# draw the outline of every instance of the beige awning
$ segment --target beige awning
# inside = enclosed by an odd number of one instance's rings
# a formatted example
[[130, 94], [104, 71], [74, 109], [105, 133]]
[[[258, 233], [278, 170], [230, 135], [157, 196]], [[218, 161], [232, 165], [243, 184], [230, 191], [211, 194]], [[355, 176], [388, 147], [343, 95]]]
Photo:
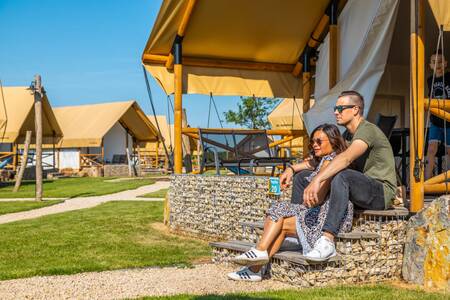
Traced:
[[[34, 143], [35, 131], [35, 123], [34, 96], [28, 87], [3, 87], [3, 94], [0, 94], [0, 143], [23, 143], [25, 137], [26, 131], [30, 130], [33, 132], [32, 137], [32, 143]], [[48, 144], [57, 143], [62, 135], [62, 132], [52, 109], [46, 96], [44, 96], [42, 100], [43, 116], [43, 143]]]
[[54, 108], [55, 115], [62, 129], [64, 136], [59, 146], [61, 148], [84, 147], [100, 147], [103, 138], [112, 127], [118, 122], [126, 129], [128, 129], [129, 133], [139, 141], [157, 141], [157, 130], [148, 119], [135, 101], [127, 101], [125, 102], [118, 102], [76, 106], [62, 107]]
[[436, 21], [439, 26], [442, 25], [445, 31], [450, 31], [450, 1], [448, 0], [428, 0], [429, 3], [435, 17]]
[[[301, 78], [293, 76], [292, 71], [308, 41], [311, 34], [319, 22], [330, 2], [329, 0], [286, 0], [282, 2], [269, 0], [249, 0], [245, 1], [221, 0], [208, 1], [200, 0], [195, 3], [183, 40], [183, 93], [194, 93], [222, 95], [236, 95], [264, 97], [301, 97]], [[156, 79], [168, 95], [174, 92], [173, 72], [164, 67], [165, 62], [156, 58], [168, 57], [189, 0], [164, 0], [143, 54], [143, 61], [146, 68]]]
[[286, 98], [282, 102], [278, 104], [275, 108], [268, 116], [268, 120], [271, 125], [271, 129], [303, 129], [303, 122], [302, 118], [303, 110], [303, 99]]

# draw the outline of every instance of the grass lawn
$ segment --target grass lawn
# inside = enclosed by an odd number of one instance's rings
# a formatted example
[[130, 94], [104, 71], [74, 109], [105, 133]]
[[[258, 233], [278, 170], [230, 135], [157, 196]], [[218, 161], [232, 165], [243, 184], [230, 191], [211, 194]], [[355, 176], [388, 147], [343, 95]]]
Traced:
[[160, 189], [160, 190], [154, 192], [148, 193], [140, 196], [138, 197], [147, 198], [165, 198], [168, 191], [168, 189]]
[[380, 285], [344, 286], [324, 288], [316, 288], [297, 290], [287, 290], [252, 293], [244, 293], [220, 295], [207, 295], [203, 296], [191, 295], [184, 295], [164, 297], [146, 297], [141, 299], [170, 299], [183, 300], [194, 299], [198, 300], [229, 299], [243, 300], [260, 299], [274, 299], [311, 300], [322, 299], [320, 300], [351, 299], [378, 300], [384, 299], [389, 300], [393, 299], [398, 300], [415, 300], [419, 299], [428, 300], [449, 299], [450, 296], [438, 293], [428, 293], [424, 291], [407, 289], [395, 287], [386, 284]]
[[[151, 179], [143, 179], [127, 180], [115, 182], [109, 182], [107, 181], [113, 178], [95, 177], [83, 177], [79, 178], [63, 178], [55, 180], [44, 180], [43, 196], [50, 198], [69, 198], [81, 196], [92, 196], [103, 195], [122, 191], [130, 189], [134, 189], [144, 185], [153, 184], [155, 181]], [[24, 181], [18, 193], [13, 193], [14, 182], [0, 185], [0, 198], [32, 198], [35, 194], [35, 181]]]
[[0, 225], [0, 280], [41, 275], [71, 274], [81, 272], [152, 266], [190, 265], [193, 261], [210, 255], [210, 249], [206, 242], [181, 237], [170, 234], [161, 224], [163, 212], [163, 202], [154, 202], [133, 201], [129, 202], [111, 202], [103, 204], [94, 208], [47, 216], [36, 219], [23, 221]]
[[63, 202], [63, 200], [47, 200], [45, 201], [39, 201], [41, 202], [35, 201], [0, 201], [0, 215], [17, 212], [30, 210], [48, 206]]

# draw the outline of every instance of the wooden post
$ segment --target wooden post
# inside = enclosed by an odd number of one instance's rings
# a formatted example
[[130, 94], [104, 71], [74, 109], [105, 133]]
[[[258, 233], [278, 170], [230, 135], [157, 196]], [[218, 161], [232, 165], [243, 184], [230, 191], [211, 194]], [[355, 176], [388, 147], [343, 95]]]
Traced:
[[[303, 73], [302, 77], [303, 95], [303, 113], [306, 113], [310, 108], [311, 85], [310, 61], [310, 55], [309, 48], [307, 48], [304, 53], [303, 62]], [[303, 158], [307, 158], [309, 155], [309, 140], [307, 134], [303, 134], [303, 146], [302, 144], [303, 151]]]
[[174, 101], [174, 165], [174, 174], [181, 174], [182, 172], [183, 161], [182, 144], [182, 49], [181, 38], [177, 38], [176, 42], [174, 44], [174, 58], [175, 56], [174, 75], [175, 94]]
[[156, 146], [155, 161], [156, 161], [155, 168], [158, 168], [159, 164], [159, 141], [160, 140], [156, 141]]
[[103, 154], [105, 154], [104, 147], [104, 138], [102, 138], [101, 145], [101, 152], [102, 166], [104, 166], [105, 162], [105, 158], [104, 160], [105, 155]]
[[18, 149], [17, 144], [15, 141], [12, 146], [13, 157], [13, 161], [12, 163], [13, 167], [13, 171], [16, 171], [17, 169], [18, 153]]
[[337, 14], [338, 9], [337, 0], [333, 0], [330, 6], [330, 15], [329, 38], [330, 36], [329, 45], [329, 89], [333, 88], [337, 82], [337, 46], [338, 40], [337, 42], [338, 37], [337, 32], [337, 22], [338, 12]]
[[52, 137], [52, 151], [53, 157], [52, 155], [53, 161], [53, 169], [56, 169], [56, 159], [55, 154], [56, 156], [55, 141], [55, 133], [53, 130]]
[[41, 82], [41, 75], [35, 75], [34, 88], [34, 94], [35, 106], [34, 104], [35, 112], [35, 124], [36, 142], [35, 146], [36, 164], [36, 182], [35, 201], [42, 201], [43, 178], [42, 159], [42, 133], [43, 135], [42, 126], [43, 126], [42, 119], [42, 98], [44, 93]]
[[27, 167], [28, 155], [29, 146], [31, 142], [32, 131], [26, 131], [26, 135], [24, 147], [24, 152], [21, 159], [21, 163], [18, 175], [17, 176], [13, 192], [17, 192], [19, 190], [26, 167]]
[[424, 23], [425, 19], [424, 10], [424, 0], [411, 0], [411, 34], [410, 38], [411, 60], [410, 68], [412, 81], [411, 80], [410, 127], [410, 173], [411, 203], [410, 208], [411, 212], [418, 212], [423, 208], [424, 186], [423, 151], [424, 139], [424, 74], [425, 70], [424, 41]]

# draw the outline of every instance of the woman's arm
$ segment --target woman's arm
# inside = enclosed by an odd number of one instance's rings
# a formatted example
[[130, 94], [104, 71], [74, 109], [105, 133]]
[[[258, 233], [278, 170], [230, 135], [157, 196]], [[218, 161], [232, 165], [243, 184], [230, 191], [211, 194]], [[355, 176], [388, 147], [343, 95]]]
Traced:
[[316, 164], [314, 160], [310, 158], [306, 159], [300, 163], [294, 165], [290, 165], [292, 166], [286, 169], [280, 177], [280, 185], [282, 190], [286, 189], [290, 184], [291, 181], [294, 174], [294, 172], [298, 172], [304, 170], [312, 170], [314, 169]]

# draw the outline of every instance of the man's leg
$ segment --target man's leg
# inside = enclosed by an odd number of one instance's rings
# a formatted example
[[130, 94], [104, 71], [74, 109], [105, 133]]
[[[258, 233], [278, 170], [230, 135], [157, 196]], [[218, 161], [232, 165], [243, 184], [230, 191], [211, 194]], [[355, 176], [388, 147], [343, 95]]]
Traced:
[[335, 236], [338, 234], [339, 225], [344, 217], [348, 206], [348, 201], [350, 200], [359, 207], [366, 209], [381, 210], [385, 209], [384, 192], [382, 183], [363, 174], [363, 173], [353, 170], [347, 169], [336, 174], [331, 183], [330, 194], [330, 204], [329, 211], [323, 228], [323, 232], [327, 232]]
[[383, 187], [382, 183], [363, 174], [357, 171], [347, 169], [342, 171], [335, 175], [331, 182], [329, 209], [323, 229], [323, 234], [315, 244], [313, 249], [304, 256], [309, 260], [316, 261], [324, 261], [336, 255], [334, 241], [334, 237], [338, 235], [339, 225], [345, 216], [348, 206], [350, 200], [358, 206], [367, 209], [381, 210], [385, 208]]
[[427, 160], [427, 163], [425, 169], [425, 179], [429, 179], [429, 178], [433, 177], [433, 172], [435, 165], [435, 161], [436, 155], [438, 148], [439, 142], [443, 140], [444, 139], [443, 130], [443, 129], [438, 127], [433, 124], [430, 124], [430, 126], [428, 136]]
[[309, 184], [309, 183], [310, 182], [305, 179], [313, 172], [309, 170], [303, 170], [295, 174], [293, 178], [292, 189], [291, 203], [300, 204], [304, 203], [303, 202], [303, 193], [305, 189]]
[[433, 177], [433, 172], [435, 164], [435, 159], [438, 148], [438, 142], [436, 141], [430, 141], [428, 145], [427, 156], [427, 162], [425, 170], [425, 179], [429, 179], [429, 178]]

